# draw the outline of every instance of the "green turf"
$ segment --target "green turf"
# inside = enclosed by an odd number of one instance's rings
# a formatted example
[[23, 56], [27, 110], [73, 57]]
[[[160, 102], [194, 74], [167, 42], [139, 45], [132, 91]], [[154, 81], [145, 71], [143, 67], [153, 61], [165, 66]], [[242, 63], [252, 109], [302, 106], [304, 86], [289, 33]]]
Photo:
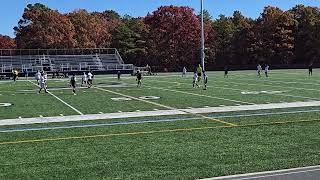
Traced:
[[[38, 128], [63, 126], [123, 123], [136, 122], [140, 124], [121, 124], [105, 125], [97, 127], [81, 127], [69, 129], [58, 129], [0, 133], [0, 174], [0, 179], [193, 179], [252, 172], [315, 165], [320, 164], [319, 157], [320, 140], [319, 136], [320, 120], [320, 107], [301, 107], [295, 108], [204, 114], [202, 115], [238, 125], [237, 127], [225, 128], [226, 124], [197, 115], [190, 114], [186, 115], [147, 117], [39, 124], [8, 126], [0, 126], [0, 131], [24, 128]], [[118, 83], [115, 76], [96, 76], [94, 84], [102, 88], [78, 89], [75, 97], [70, 90], [60, 89], [68, 87], [68, 79], [49, 80], [48, 84], [49, 88], [59, 88], [49, 91], [84, 114], [142, 111], [158, 109], [162, 110], [174, 108], [194, 108], [239, 105], [305, 101], [316, 100], [320, 99], [318, 95], [320, 90], [319, 70], [314, 70], [314, 77], [308, 77], [306, 70], [276, 70], [270, 72], [270, 78], [257, 78], [254, 71], [244, 71], [230, 72], [229, 78], [223, 78], [223, 72], [209, 72], [209, 88], [205, 91], [200, 88], [192, 88], [192, 73], [185, 78], [181, 78], [179, 73], [161, 74], [157, 76], [143, 78], [143, 88], [135, 88], [135, 77], [125, 76]], [[36, 94], [37, 87], [28, 81], [20, 81], [16, 82], [0, 81], [0, 103], [13, 103], [11, 107], [0, 107], [0, 119], [47, 116], [74, 115], [79, 114], [49, 94]], [[243, 95], [243, 91], [284, 91], [279, 94], [257, 94]], [[143, 96], [160, 96], [158, 100], [142, 101], [134, 99]], [[129, 101], [114, 101], [110, 99], [123, 96], [134, 97]], [[19, 142], [24, 140], [28, 141], [15, 144], [1, 144], [5, 142]], [[157, 122], [147, 123], [143, 121], [162, 121], [171, 120], [173, 122]], [[294, 112], [316, 110], [316, 112]], [[126, 87], [112, 87], [121, 84]], [[31, 142], [38, 139], [42, 142]], [[98, 137], [101, 135], [109, 135], [106, 137]], [[287, 122], [282, 125], [278, 122]], [[90, 138], [80, 137], [94, 136]]]

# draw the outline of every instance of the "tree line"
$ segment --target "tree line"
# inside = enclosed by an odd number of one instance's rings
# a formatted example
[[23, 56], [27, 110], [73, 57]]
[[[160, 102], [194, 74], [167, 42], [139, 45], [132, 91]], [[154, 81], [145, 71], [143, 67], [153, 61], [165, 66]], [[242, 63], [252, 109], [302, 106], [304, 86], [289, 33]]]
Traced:
[[[22, 16], [14, 30], [16, 36], [13, 40], [7, 36], [0, 35], [0, 48], [38, 49], [43, 48], [117, 48], [126, 63], [130, 63], [140, 66], [148, 65], [160, 67], [160, 69], [177, 70], [185, 66], [189, 68], [196, 66], [200, 60], [200, 16], [191, 7], [162, 6], [153, 12], [148, 14], [144, 17], [135, 18], [128, 15], [121, 16], [113, 10], [108, 10], [101, 12], [89, 12], [83, 9], [79, 9], [72, 12], [63, 14], [40, 3], [27, 5]], [[231, 17], [220, 15], [217, 19], [213, 19], [207, 11], [204, 12], [206, 51], [206, 63], [208, 67], [221, 66], [245, 66], [259, 63], [283, 65], [320, 63], [320, 8], [298, 5], [286, 11], [271, 6], [265, 7], [260, 16], [256, 19], [247, 18], [236, 10]]]

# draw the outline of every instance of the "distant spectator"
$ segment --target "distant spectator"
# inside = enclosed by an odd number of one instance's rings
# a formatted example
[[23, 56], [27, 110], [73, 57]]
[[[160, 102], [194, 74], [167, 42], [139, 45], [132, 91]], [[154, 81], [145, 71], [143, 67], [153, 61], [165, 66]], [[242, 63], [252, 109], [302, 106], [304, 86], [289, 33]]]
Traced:
[[24, 69], [23, 72], [26, 79], [28, 79], [28, 73], [29, 75], [28, 69]]

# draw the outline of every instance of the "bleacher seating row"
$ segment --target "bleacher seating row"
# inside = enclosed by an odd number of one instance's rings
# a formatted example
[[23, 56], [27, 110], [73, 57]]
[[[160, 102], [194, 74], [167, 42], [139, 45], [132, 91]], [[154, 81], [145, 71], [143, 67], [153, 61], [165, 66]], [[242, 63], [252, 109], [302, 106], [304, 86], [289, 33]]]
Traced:
[[56, 71], [73, 71], [94, 70], [101, 71], [106, 70], [129, 69], [133, 69], [133, 65], [124, 65], [121, 57], [116, 50], [108, 52], [115, 52], [112, 54], [102, 54], [94, 53], [96, 54], [74, 55], [63, 54], [54, 55], [50, 54], [34, 55], [0, 55], [0, 73], [9, 72], [15, 69], [22, 70], [26, 69], [30, 72], [36, 72], [37, 70]]

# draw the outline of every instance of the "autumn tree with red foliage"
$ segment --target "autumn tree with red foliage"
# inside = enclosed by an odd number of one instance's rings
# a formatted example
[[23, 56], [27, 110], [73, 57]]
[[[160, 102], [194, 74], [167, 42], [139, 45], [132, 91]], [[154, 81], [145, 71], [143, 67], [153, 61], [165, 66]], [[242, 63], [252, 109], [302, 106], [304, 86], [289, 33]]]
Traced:
[[75, 29], [75, 37], [77, 41], [76, 47], [83, 48], [103, 48], [110, 47], [111, 41], [110, 27], [112, 27], [108, 20], [104, 15], [103, 13], [97, 13], [99, 12], [91, 13], [90, 13], [83, 9], [80, 9], [68, 14], [67, 17], [69, 18], [73, 25]]
[[16, 44], [14, 39], [13, 39], [8, 36], [6, 36], [0, 35], [0, 49], [12, 49], [16, 48]]
[[152, 13], [147, 15], [144, 20], [145, 24], [146, 24], [149, 31], [147, 44], [148, 52], [149, 57], [153, 60], [153, 63], [161, 64], [163, 68], [164, 67], [171, 68], [168, 70], [178, 69], [182, 69], [183, 66], [191, 67], [195, 67], [199, 63], [200, 39], [200, 24], [197, 16], [193, 13], [193, 9], [186, 7], [166, 6], [162, 6]]
[[37, 3], [33, 5], [29, 4], [25, 9], [22, 18], [19, 22], [17, 27], [14, 28], [16, 35], [17, 48], [71, 48], [75, 47], [76, 41], [74, 38], [75, 34], [74, 26], [68, 18], [57, 11], [50, 9], [44, 5]]

